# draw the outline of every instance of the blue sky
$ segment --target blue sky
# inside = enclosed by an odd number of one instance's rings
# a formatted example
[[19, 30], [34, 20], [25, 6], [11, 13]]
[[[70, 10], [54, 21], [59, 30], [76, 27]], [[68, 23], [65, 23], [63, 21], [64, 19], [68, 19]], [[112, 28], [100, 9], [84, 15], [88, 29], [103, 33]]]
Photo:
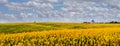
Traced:
[[89, 20], [93, 19], [98, 22], [113, 21], [120, 21], [120, 1], [118, 0], [0, 0], [0, 22], [31, 22], [35, 21], [44, 22], [49, 22], [47, 21], [52, 22], [76, 22], [91, 21]]

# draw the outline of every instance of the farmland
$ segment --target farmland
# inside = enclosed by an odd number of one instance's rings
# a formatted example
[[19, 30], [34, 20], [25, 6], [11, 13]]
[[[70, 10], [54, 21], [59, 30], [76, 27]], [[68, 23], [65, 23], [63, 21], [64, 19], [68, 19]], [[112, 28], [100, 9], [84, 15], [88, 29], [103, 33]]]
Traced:
[[120, 24], [88, 24], [72, 23], [8, 23], [6, 24], [0, 24], [0, 45], [3, 46], [119, 46], [120, 44]]

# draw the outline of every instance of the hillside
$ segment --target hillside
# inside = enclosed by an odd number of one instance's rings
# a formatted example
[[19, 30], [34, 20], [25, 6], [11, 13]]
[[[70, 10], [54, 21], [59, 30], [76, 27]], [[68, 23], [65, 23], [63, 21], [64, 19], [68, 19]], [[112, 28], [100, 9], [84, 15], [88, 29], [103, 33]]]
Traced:
[[87, 29], [94, 28], [92, 29], [97, 28], [117, 28], [115, 27], [120, 28], [120, 24], [88, 24], [74, 23], [50, 23], [44, 22], [46, 23], [12, 23], [0, 24], [0, 33], [15, 33], [28, 32], [42, 31], [47, 30], [47, 31], [52, 30], [57, 30], [70, 29]]

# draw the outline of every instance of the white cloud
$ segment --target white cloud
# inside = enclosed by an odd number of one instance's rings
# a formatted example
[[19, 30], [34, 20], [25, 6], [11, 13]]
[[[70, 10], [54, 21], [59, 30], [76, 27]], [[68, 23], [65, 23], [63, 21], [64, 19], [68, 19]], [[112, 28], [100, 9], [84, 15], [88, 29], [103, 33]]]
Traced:
[[58, 2], [58, 0], [49, 0], [47, 1], [54, 2]]
[[7, 0], [0, 0], [0, 3], [7, 3], [9, 1]]
[[33, 1], [30, 1], [26, 2], [20, 2], [22, 3], [11, 2], [5, 5], [10, 9], [13, 10], [21, 10], [34, 9], [46, 9], [53, 8], [53, 5], [52, 4], [43, 2], [44, 3]]
[[38, 16], [38, 15], [31, 13], [20, 13], [20, 16], [24, 18], [37, 18]]
[[[64, 2], [59, 2], [60, 0], [30, 0], [32, 1], [24, 2], [10, 2], [6, 4], [6, 7], [10, 8], [9, 9], [18, 11], [19, 10], [18, 14], [19, 12], [18, 16], [14, 16], [14, 15], [10, 17], [12, 18], [16, 17], [16, 18], [20, 18], [24, 20], [32, 20], [36, 19], [35, 20], [37, 19], [43, 21], [41, 20], [46, 21], [51, 21], [49, 20], [54, 21], [83, 21], [81, 20], [89, 21], [91, 19], [101, 20], [105, 21], [103, 20], [114, 20], [114, 19], [118, 20], [120, 15], [119, 16], [120, 10], [120, 1], [118, 0], [68, 0], [70, 1], [66, 0], [62, 0]], [[19, 20], [21, 19], [17, 19]], [[0, 0], [1, 1], [3, 0]]]
[[16, 21], [17, 18], [16, 17], [14, 14], [7, 14], [0, 12], [0, 23], [3, 23], [12, 21]]

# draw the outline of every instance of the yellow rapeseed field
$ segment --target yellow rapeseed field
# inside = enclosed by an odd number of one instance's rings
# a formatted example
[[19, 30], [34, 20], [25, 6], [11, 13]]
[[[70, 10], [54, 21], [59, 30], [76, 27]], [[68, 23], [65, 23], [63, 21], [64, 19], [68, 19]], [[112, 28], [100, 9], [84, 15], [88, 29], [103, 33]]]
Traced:
[[58, 30], [52, 31], [54, 30], [49, 31], [33, 32], [28, 32], [24, 33], [23, 31], [23, 33], [9, 34], [0, 34], [0, 46], [120, 46], [120, 28], [101, 28], [97, 29], [72, 29]]

